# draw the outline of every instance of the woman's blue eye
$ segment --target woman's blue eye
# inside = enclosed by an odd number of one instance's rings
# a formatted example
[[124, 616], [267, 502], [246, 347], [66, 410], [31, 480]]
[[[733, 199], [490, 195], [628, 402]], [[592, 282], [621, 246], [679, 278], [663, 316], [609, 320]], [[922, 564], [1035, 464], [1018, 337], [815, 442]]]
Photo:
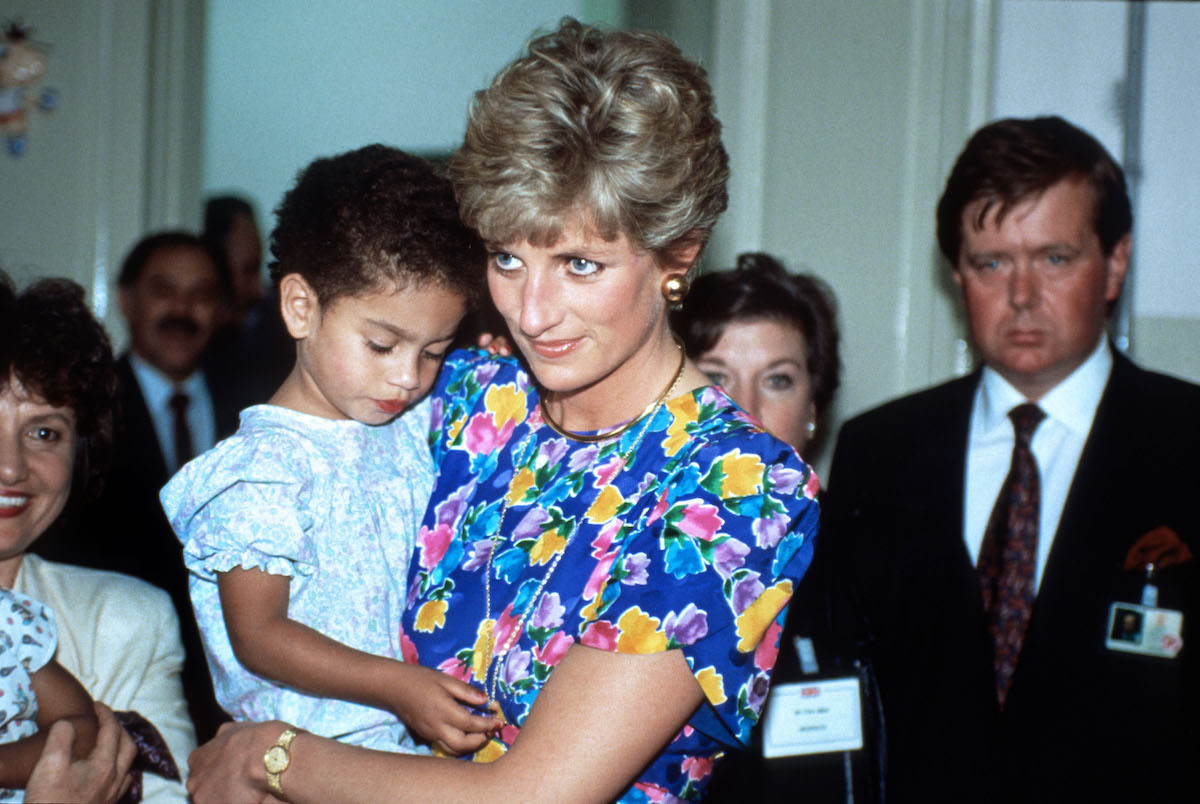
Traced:
[[775, 391], [781, 391], [790, 390], [795, 384], [795, 379], [791, 376], [787, 374], [773, 374], [765, 377], [765, 384], [768, 389]]
[[704, 372], [712, 384], [724, 386], [726, 379], [724, 374], [714, 371], [707, 371]]
[[601, 266], [596, 262], [582, 258], [572, 258], [569, 262], [569, 269], [572, 274], [578, 276], [587, 276], [595, 274], [600, 270]]
[[505, 271], [514, 270], [521, 265], [520, 260], [512, 255], [504, 252], [494, 252], [491, 256], [493, 264], [500, 270]]
[[46, 426], [39, 426], [33, 428], [31, 432], [32, 437], [36, 440], [46, 442], [55, 442], [61, 439], [61, 433], [56, 429]]

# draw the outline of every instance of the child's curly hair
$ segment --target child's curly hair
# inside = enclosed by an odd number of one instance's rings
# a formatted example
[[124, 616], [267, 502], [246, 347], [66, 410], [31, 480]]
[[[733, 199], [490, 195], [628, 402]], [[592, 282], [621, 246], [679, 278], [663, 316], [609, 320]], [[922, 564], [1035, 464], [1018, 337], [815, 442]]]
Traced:
[[317, 159], [304, 169], [276, 211], [277, 224], [270, 237], [270, 276], [276, 284], [288, 273], [300, 274], [315, 291], [322, 306], [338, 298], [365, 292], [380, 284], [392, 284], [398, 290], [411, 285], [433, 283], [462, 293], [472, 306], [480, 298], [485, 277], [486, 253], [478, 236], [461, 222], [450, 182], [438, 176], [427, 162], [395, 148], [375, 144], [333, 157]]

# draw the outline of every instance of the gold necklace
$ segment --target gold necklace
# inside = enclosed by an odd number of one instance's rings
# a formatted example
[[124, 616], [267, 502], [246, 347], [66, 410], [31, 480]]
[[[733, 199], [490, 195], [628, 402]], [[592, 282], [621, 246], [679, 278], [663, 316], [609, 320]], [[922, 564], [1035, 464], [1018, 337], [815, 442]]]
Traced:
[[686, 354], [682, 344], [676, 337], [675, 341], [680, 353], [680, 361], [672, 380], [660, 395], [650, 402], [648, 406], [637, 416], [629, 421], [610, 430], [596, 434], [587, 434], [570, 431], [560, 426], [551, 416], [545, 405], [545, 396], [539, 397], [539, 407], [543, 420], [558, 434], [571, 439], [585, 443], [596, 443], [620, 436], [633, 427], [658, 407], [672, 392], [683, 373], [686, 361]]
[[[525, 623], [569, 546], [577, 528], [573, 529], [554, 558], [525, 609], [519, 617], [497, 653], [495, 649], [495, 624], [491, 615], [491, 579], [494, 557], [501, 540], [501, 532], [519, 470], [528, 461], [530, 445], [535, 442], [532, 429], [525, 437], [520, 456], [513, 466], [513, 474], [502, 502], [496, 528], [491, 538], [491, 546], [485, 568], [485, 620], [483, 626], [487, 631], [487, 657], [485, 661], [485, 685], [488, 696], [487, 707], [502, 718], [495, 696], [499, 673], [499, 663], [519, 638]], [[613, 485], [617, 477], [627, 464], [650, 427], [657, 409], [666, 399], [673, 398], [686, 364], [686, 355], [680, 344], [680, 363], [668, 387], [632, 422], [602, 436], [584, 436], [564, 431], [553, 424], [542, 406], [542, 415], [554, 431], [567, 437], [588, 443], [615, 438], [640, 421], [646, 421], [629, 448], [621, 457], [622, 464], [607, 482], [606, 487]]]

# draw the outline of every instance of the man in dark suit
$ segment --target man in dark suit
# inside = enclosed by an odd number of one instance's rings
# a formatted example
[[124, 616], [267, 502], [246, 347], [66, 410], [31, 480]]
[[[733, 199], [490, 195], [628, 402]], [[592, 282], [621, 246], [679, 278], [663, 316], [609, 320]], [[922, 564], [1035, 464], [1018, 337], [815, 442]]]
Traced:
[[218, 265], [211, 251], [199, 238], [184, 232], [169, 231], [150, 235], [136, 244], [124, 261], [118, 280], [120, 306], [129, 327], [130, 349], [117, 362], [120, 414], [114, 462], [100, 498], [87, 510], [65, 541], [49, 542], [38, 550], [48, 558], [127, 573], [154, 583], [169, 592], [179, 614], [186, 655], [182, 681], [199, 738], [211, 736], [223, 716], [215, 702], [190, 600], [180, 545], [160, 506], [157, 493], [181, 464], [235, 430], [240, 403], [236, 388], [226, 387], [204, 370], [200, 362], [215, 326], [222, 288]]
[[[1131, 212], [1122, 171], [1093, 137], [1057, 117], [993, 122], [973, 135], [954, 167], [938, 208], [938, 243], [952, 265], [981, 367], [969, 376], [890, 403], [845, 423], [831, 467], [827, 530], [849, 603], [838, 618], [869, 640], [885, 718], [888, 801], [1192, 801], [1200, 799], [1200, 713], [1195, 648], [1188, 645], [1192, 616], [1200, 616], [1194, 551], [1200, 532], [1200, 461], [1200, 387], [1140, 369], [1111, 347], [1105, 336], [1105, 320], [1123, 285], [1130, 251]], [[1164, 610], [1182, 613], [1182, 629], [1168, 627], [1140, 652], [1111, 648], [1115, 605], [1143, 608], [1150, 619]]]

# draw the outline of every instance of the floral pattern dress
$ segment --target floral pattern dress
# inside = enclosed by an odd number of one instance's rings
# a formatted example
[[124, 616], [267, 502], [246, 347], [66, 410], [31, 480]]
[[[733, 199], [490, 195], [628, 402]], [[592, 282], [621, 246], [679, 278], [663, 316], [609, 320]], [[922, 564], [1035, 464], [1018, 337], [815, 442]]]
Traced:
[[708, 386], [663, 402], [649, 420], [609, 440], [589, 443], [561, 436], [542, 420], [535, 384], [515, 360], [459, 351], [447, 360], [432, 402], [431, 447], [439, 473], [413, 557], [402, 641], [406, 659], [439, 669], [494, 693], [508, 725], [473, 758], [491, 762], [510, 747], [543, 685], [572, 644], [636, 655], [680, 648], [708, 701], [622, 798], [623, 802], [699, 798], [724, 747], [745, 744], [765, 700], [788, 599], [811, 559], [817, 526], [816, 477], [791, 449], [757, 427], [722, 391]]

